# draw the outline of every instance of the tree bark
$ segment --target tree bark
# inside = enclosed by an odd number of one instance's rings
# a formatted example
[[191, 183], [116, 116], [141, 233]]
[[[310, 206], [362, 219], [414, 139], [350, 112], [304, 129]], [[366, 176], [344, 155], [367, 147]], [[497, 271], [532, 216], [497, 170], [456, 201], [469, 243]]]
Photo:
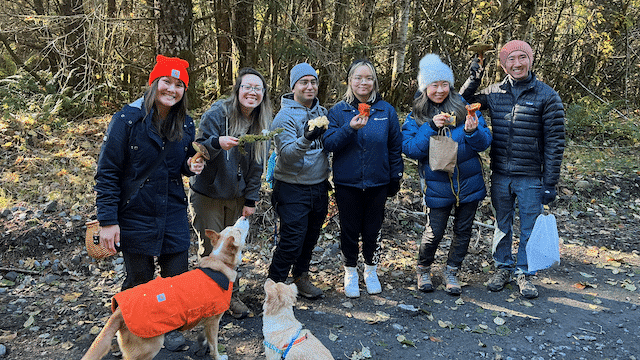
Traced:
[[231, 20], [232, 16], [230, 2], [231, 0], [215, 0], [215, 8], [214, 13], [215, 13], [217, 36], [217, 76], [219, 88], [221, 93], [225, 93], [232, 83], [233, 72], [232, 63], [232, 54], [233, 46], [231, 38]]
[[240, 68], [250, 66], [255, 66], [254, 52], [255, 46], [255, 35], [254, 30], [255, 26], [254, 17], [254, 0], [238, 0], [234, 13], [234, 21], [233, 25], [234, 35], [238, 50], [238, 63]]
[[66, 37], [64, 43], [62, 56], [67, 75], [66, 84], [60, 84], [63, 86], [68, 86], [77, 90], [84, 90], [88, 83], [88, 73], [87, 64], [85, 24], [83, 2], [82, 0], [65, 0], [60, 3], [59, 12], [61, 15], [66, 17], [64, 29]]
[[400, 19], [400, 27], [399, 25], [397, 44], [394, 50], [393, 63], [391, 82], [391, 87], [394, 88], [397, 86], [397, 81], [398, 75], [404, 72], [405, 59], [406, 53], [407, 37], [409, 18], [412, 2], [411, 0], [402, 0], [402, 11]]

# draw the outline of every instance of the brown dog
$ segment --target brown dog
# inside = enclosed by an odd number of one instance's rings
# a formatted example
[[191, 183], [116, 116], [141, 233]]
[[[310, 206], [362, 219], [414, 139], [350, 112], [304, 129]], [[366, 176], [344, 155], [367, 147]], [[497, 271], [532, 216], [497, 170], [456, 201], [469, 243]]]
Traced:
[[308, 330], [302, 330], [302, 324], [296, 320], [293, 310], [297, 295], [297, 288], [295, 284], [276, 283], [268, 278], [264, 286], [266, 296], [263, 308], [263, 331], [266, 360], [278, 360], [286, 358], [286, 360], [325, 360], [334, 359], [329, 350]]
[[203, 346], [208, 345], [212, 358], [217, 360], [228, 359], [218, 353], [218, 332], [220, 319], [229, 306], [233, 283], [237, 275], [235, 269], [242, 259], [241, 251], [244, 247], [249, 228], [249, 221], [242, 216], [232, 227], [228, 227], [219, 234], [212, 230], [206, 230], [206, 234], [211, 240], [214, 249], [211, 254], [201, 259], [200, 268], [169, 278], [157, 278], [148, 283], [140, 285], [116, 294], [112, 301], [113, 313], [84, 356], [82, 360], [99, 360], [108, 353], [113, 337], [117, 333], [118, 343], [125, 360], [152, 359], [157, 355], [164, 343], [164, 334], [174, 329], [187, 330], [202, 322], [204, 326], [206, 339], [203, 340]]

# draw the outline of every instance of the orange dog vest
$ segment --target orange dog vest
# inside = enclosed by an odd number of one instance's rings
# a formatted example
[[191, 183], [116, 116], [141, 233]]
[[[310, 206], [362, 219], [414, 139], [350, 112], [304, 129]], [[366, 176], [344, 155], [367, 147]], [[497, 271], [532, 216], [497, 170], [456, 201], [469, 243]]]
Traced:
[[[229, 282], [226, 290], [201, 269], [195, 269], [173, 277], [165, 278], [157, 278], [149, 282], [121, 292], [115, 295], [112, 300], [112, 312], [120, 306], [127, 328], [134, 334], [142, 338], [151, 338], [168, 332], [175, 329], [188, 330], [196, 326], [200, 319], [222, 313], [229, 309], [233, 283]], [[223, 280], [229, 280], [222, 275]]]

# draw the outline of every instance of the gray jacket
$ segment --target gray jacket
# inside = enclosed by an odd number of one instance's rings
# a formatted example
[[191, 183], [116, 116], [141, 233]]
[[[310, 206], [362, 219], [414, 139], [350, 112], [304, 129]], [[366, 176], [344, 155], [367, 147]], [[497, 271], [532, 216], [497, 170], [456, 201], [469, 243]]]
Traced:
[[311, 142], [304, 137], [304, 127], [308, 120], [327, 115], [327, 110], [319, 104], [316, 98], [312, 107], [308, 108], [294, 100], [292, 92], [281, 96], [281, 109], [274, 118], [271, 128], [273, 130], [280, 128], [285, 130], [275, 137], [277, 157], [274, 173], [274, 179], [292, 184], [311, 185], [319, 184], [328, 179], [329, 173], [329, 164], [327, 155], [323, 150], [321, 137]]
[[227, 200], [244, 197], [245, 205], [253, 207], [259, 199], [259, 194], [263, 165], [255, 161], [253, 142], [245, 145], [246, 154], [242, 155], [238, 147], [234, 147], [227, 151], [223, 150], [219, 147], [219, 137], [227, 135], [236, 136], [227, 132], [225, 101], [217, 101], [202, 115], [197, 135], [195, 140], [205, 145], [211, 158], [207, 163], [201, 174], [190, 178], [190, 188], [196, 192], [214, 199], [223, 199]]

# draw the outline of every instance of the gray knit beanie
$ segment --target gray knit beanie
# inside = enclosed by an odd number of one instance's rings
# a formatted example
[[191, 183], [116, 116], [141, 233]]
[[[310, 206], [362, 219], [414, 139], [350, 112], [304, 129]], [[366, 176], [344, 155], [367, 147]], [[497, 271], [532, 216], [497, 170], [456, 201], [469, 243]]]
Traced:
[[454, 76], [450, 67], [443, 63], [438, 55], [434, 54], [427, 54], [420, 60], [419, 67], [418, 80], [419, 90], [423, 92], [429, 84], [439, 81], [445, 81], [449, 82], [450, 86], [454, 87]]
[[306, 63], [307, 62], [298, 64], [291, 69], [290, 74], [290, 88], [293, 89], [297, 81], [301, 78], [309, 75], [314, 76], [317, 80], [318, 76], [316, 71], [310, 64]]

